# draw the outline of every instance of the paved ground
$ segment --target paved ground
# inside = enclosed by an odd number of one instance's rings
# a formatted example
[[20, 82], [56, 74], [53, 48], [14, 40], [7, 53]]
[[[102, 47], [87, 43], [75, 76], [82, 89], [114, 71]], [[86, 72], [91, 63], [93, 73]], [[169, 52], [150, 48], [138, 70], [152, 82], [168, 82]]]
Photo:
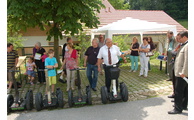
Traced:
[[167, 98], [166, 94], [165, 96], [151, 98], [143, 100], [132, 101], [128, 102], [122, 102], [103, 105], [95, 105], [83, 107], [66, 109], [56, 110], [49, 111], [45, 110], [38, 112], [18, 113], [13, 113], [6, 118], [9, 120], [14, 120], [12, 119], [19, 120], [45, 120], [43, 119], [50, 120], [59, 120], [63, 119], [70, 120], [187, 120], [188, 118], [188, 111], [183, 111], [183, 113], [182, 114], [172, 115], [167, 114], [167, 111], [172, 110], [172, 104], [171, 99]]

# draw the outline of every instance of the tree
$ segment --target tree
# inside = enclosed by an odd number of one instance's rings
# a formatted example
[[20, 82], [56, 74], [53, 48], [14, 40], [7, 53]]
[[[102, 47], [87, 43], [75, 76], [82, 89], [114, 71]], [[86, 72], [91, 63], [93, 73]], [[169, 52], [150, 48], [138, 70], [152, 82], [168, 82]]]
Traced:
[[120, 9], [125, 10], [130, 8], [129, 2], [126, 0], [108, 0], [112, 6], [116, 9]]
[[17, 51], [18, 47], [22, 47], [23, 46], [22, 41], [26, 40], [24, 39], [23, 39], [21, 34], [19, 34], [17, 30], [16, 32], [13, 28], [13, 23], [12, 25], [9, 21], [7, 24], [7, 43], [12, 43], [14, 45], [14, 49], [16, 49]]
[[64, 31], [65, 34], [72, 34], [70, 35], [78, 34], [80, 29], [82, 32], [82, 24], [85, 23], [85, 25], [89, 28], [97, 27], [99, 23], [98, 18], [95, 13], [99, 13], [99, 10], [104, 6], [101, 2], [101, 0], [47, 0], [8, 0], [7, 4], [8, 6], [8, 13], [9, 21], [14, 25], [14, 29], [18, 30], [22, 30], [26, 31], [27, 28], [34, 27], [38, 26], [41, 30], [45, 30], [45, 25], [50, 27], [50, 28], [47, 32], [47, 40], [51, 40], [52, 36], [54, 39], [54, 44], [55, 56], [59, 61], [59, 55], [58, 51], [59, 39], [62, 39], [62, 32]]

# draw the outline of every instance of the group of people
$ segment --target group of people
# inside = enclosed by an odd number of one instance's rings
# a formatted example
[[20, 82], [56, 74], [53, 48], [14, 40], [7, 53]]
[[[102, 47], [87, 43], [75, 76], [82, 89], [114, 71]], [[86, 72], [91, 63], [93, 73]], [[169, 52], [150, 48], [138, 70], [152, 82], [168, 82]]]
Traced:
[[[175, 98], [175, 102], [174, 109], [168, 112], [170, 114], [174, 114], [181, 113], [183, 109], [187, 109], [188, 97], [188, 83], [183, 79], [184, 77], [188, 78], [188, 32], [186, 31], [180, 32], [176, 37], [176, 42], [173, 36], [173, 32], [169, 31], [167, 34], [168, 36], [168, 40], [167, 51], [163, 60], [167, 59], [169, 76], [173, 83], [174, 93], [168, 98]], [[86, 74], [89, 81], [90, 86], [93, 91], [97, 91], [96, 89], [98, 77], [98, 71], [103, 75], [102, 69], [104, 69], [105, 77], [105, 84], [107, 88], [108, 92], [110, 92], [111, 81], [110, 74], [110, 70], [114, 65], [118, 65], [119, 61], [119, 56], [123, 59], [125, 64], [127, 62], [125, 57], [121, 52], [118, 46], [114, 45], [112, 39], [108, 38], [104, 39], [103, 35], [99, 35], [99, 39], [95, 37], [92, 41], [92, 46], [88, 47], [85, 53], [84, 62], [84, 67], [87, 67]], [[44, 69], [47, 68], [48, 70], [48, 75], [50, 83], [52, 90], [52, 95], [54, 95], [54, 88], [57, 80], [56, 75], [56, 68], [58, 68], [58, 64], [56, 59], [54, 56], [54, 50], [50, 49], [46, 54], [45, 48], [41, 47], [41, 42], [37, 42], [33, 50], [33, 56], [28, 59], [26, 72], [29, 78], [29, 81], [32, 85], [35, 75], [34, 69], [37, 69], [38, 77], [38, 82], [45, 84], [45, 74]], [[130, 47], [131, 52], [130, 55], [131, 64], [131, 68], [130, 72], [136, 72], [138, 69], [138, 57], [140, 58], [140, 62], [141, 66], [139, 76], [147, 77], [150, 64], [149, 61], [149, 56], [145, 56], [147, 52], [155, 50], [155, 45], [154, 45], [151, 37], [143, 37], [143, 44], [139, 45], [137, 37], [133, 37], [133, 41]], [[64, 74], [66, 74], [67, 84], [67, 91], [70, 89], [74, 90], [75, 78], [75, 71], [71, 71], [71, 69], [78, 68], [78, 51], [74, 49], [73, 44], [72, 38], [67, 38], [67, 43], [63, 44], [62, 55], [62, 66], [60, 69], [64, 71], [61, 74], [60, 79], [63, 80], [64, 78]], [[7, 45], [7, 70], [14, 70], [17, 64], [18, 60], [18, 55], [17, 51], [13, 50], [13, 44], [9, 43]], [[10, 92], [13, 82], [12, 74], [15, 72], [8, 72], [7, 77], [9, 81], [9, 86], [7, 90], [8, 94]], [[116, 80], [116, 87], [118, 90], [118, 80]], [[178, 43], [176, 47], [175, 48], [175, 43]]]
[[145, 54], [148, 52], [153, 52], [155, 50], [155, 46], [152, 40], [152, 37], [143, 37], [143, 43], [140, 45], [139, 45], [137, 37], [133, 37], [133, 40], [130, 47], [131, 52], [130, 54], [131, 66], [131, 70], [128, 72], [136, 72], [138, 69], [138, 58], [140, 58], [140, 64], [141, 66], [139, 76], [142, 76], [147, 77], [148, 75], [148, 70], [151, 70], [150, 63], [149, 61], [150, 57]]
[[167, 68], [169, 75], [169, 80], [167, 81], [172, 81], [173, 89], [173, 94], [167, 97], [172, 98], [174, 98], [175, 99], [171, 101], [174, 102], [174, 106], [173, 104], [174, 109], [173, 110], [168, 112], [168, 114], [178, 114], [182, 113], [183, 110], [187, 110], [188, 102], [188, 83], [185, 79], [185, 78], [188, 79], [188, 31], [183, 31], [177, 34], [176, 38], [174, 38], [174, 35], [172, 31], [169, 31], [167, 34], [168, 39], [168, 43], [166, 47], [167, 49], [165, 54], [164, 60], [167, 60]]

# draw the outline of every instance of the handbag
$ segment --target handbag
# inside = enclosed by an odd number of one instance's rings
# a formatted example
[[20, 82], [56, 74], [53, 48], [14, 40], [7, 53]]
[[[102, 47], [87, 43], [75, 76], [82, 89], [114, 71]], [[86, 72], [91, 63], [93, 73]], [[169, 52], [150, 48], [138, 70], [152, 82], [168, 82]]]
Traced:
[[146, 53], [146, 57], [149, 57], [154, 55], [155, 54], [151, 51], [150, 51]]

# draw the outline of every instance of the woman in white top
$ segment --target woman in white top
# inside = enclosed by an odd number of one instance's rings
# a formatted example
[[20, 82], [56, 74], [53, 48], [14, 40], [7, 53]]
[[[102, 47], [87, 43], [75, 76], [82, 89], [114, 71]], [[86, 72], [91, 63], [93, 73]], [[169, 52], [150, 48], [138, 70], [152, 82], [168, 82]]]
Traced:
[[139, 50], [140, 61], [141, 67], [139, 76], [145, 75], [143, 76], [146, 77], [148, 76], [148, 65], [149, 57], [146, 57], [146, 53], [150, 50], [150, 45], [148, 43], [148, 37], [143, 37], [143, 44], [140, 45]]

